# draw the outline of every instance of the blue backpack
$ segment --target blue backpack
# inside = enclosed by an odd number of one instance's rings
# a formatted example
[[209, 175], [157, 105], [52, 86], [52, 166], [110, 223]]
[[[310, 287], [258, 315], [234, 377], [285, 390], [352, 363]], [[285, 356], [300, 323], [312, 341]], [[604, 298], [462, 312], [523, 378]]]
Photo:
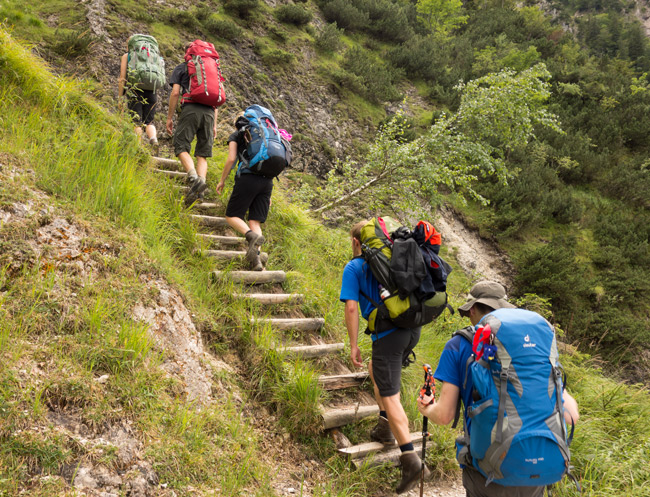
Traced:
[[248, 120], [248, 124], [243, 128], [247, 145], [245, 150], [239, 156], [240, 165], [238, 171], [239, 175], [244, 169], [248, 169], [252, 172], [271, 178], [277, 177], [291, 161], [291, 150], [289, 142], [281, 136], [276, 122], [270, 110], [259, 105], [251, 105], [244, 112], [244, 117]]
[[496, 310], [485, 316], [475, 328], [469, 327], [456, 332], [473, 343], [474, 354], [467, 362], [465, 384], [470, 373], [473, 380], [472, 403], [465, 407], [470, 426], [465, 426], [464, 436], [458, 439], [458, 459], [461, 464], [473, 466], [491, 482], [504, 486], [545, 486], [560, 481], [564, 475], [570, 476], [570, 454], [569, 447], [573, 434], [567, 435], [562, 396], [564, 381], [553, 327], [539, 314], [526, 310], [505, 308]]

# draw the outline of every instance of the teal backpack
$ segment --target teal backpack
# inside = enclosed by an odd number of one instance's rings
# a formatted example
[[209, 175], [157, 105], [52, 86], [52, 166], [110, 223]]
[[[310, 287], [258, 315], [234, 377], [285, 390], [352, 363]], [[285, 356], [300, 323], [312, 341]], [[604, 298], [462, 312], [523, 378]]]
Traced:
[[154, 37], [142, 34], [133, 34], [128, 41], [128, 49], [127, 80], [132, 86], [142, 90], [147, 90], [154, 91], [164, 86], [166, 81], [164, 60], [160, 55], [158, 43]]

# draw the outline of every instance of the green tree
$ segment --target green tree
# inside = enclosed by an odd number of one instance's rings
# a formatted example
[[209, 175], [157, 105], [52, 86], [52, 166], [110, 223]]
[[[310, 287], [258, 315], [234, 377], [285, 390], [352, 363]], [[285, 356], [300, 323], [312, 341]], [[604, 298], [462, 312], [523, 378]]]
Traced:
[[462, 0], [418, 0], [416, 5], [420, 20], [431, 32], [446, 35], [452, 30], [467, 22], [468, 16], [464, 14]]
[[[369, 208], [392, 205], [399, 209], [420, 213], [422, 200], [435, 201], [441, 186], [483, 202], [484, 198], [475, 187], [477, 178], [491, 176], [505, 184], [512, 173], [506, 169], [504, 158], [510, 147], [525, 145], [534, 136], [534, 128], [539, 125], [561, 132], [557, 119], [544, 105], [550, 94], [548, 80], [550, 76], [543, 63], [520, 73], [505, 70], [456, 86], [462, 94], [458, 111], [453, 114], [442, 114], [426, 133], [411, 141], [404, 140], [404, 119], [400, 113], [382, 128], [362, 160], [339, 163], [328, 175], [327, 183], [316, 191], [305, 189], [302, 196], [322, 202], [315, 212], [326, 211], [334, 206], [355, 200], [363, 193], [364, 203]], [[398, 185], [402, 195], [396, 200], [394, 185]]]

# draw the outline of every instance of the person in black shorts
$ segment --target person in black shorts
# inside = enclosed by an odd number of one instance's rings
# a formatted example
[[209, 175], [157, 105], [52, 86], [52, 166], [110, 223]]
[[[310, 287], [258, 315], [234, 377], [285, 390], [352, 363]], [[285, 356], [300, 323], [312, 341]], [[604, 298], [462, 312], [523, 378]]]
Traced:
[[[235, 179], [235, 183], [226, 210], [226, 220], [232, 228], [245, 236], [248, 243], [246, 257], [255, 271], [260, 271], [264, 269], [260, 256], [260, 247], [265, 241], [260, 225], [266, 221], [270, 207], [273, 184], [272, 178], [268, 178], [254, 173], [248, 168], [242, 168], [240, 158], [246, 148], [246, 141], [244, 127], [248, 124], [248, 120], [241, 113], [235, 120], [234, 125], [237, 130], [228, 137], [228, 156], [226, 160], [220, 181], [216, 189], [219, 195], [223, 191], [226, 179], [235, 165], [239, 165]], [[248, 211], [248, 223], [244, 220]]]
[[[422, 473], [422, 461], [415, 451], [409, 429], [408, 419], [400, 400], [401, 370], [412, 362], [413, 350], [420, 338], [421, 327], [409, 329], [396, 327], [371, 335], [372, 351], [368, 369], [373, 384], [375, 398], [379, 407], [379, 418], [370, 433], [371, 440], [388, 445], [397, 444], [400, 449], [401, 479], [396, 489], [397, 493], [404, 493], [416, 485]], [[354, 367], [361, 367], [363, 363], [360, 349], [358, 345], [359, 321], [359, 310], [366, 321], [375, 308], [373, 302], [381, 302], [379, 285], [368, 264], [362, 256], [361, 239], [361, 230], [368, 221], [360, 221], [354, 225], [350, 232], [353, 257], [344, 267], [339, 299], [345, 304], [344, 316], [350, 343], [350, 357]], [[425, 479], [431, 473], [425, 466]]]
[[156, 146], [158, 145], [157, 135], [157, 131], [153, 123], [157, 102], [157, 97], [155, 91], [147, 90], [143, 90], [129, 85], [127, 79], [128, 53], [124, 53], [121, 58], [120, 69], [120, 76], [118, 80], [118, 110], [123, 111], [123, 101], [121, 97], [126, 95], [128, 111], [132, 116], [135, 126], [134, 130], [137, 136], [142, 139], [143, 127], [144, 125], [146, 136], [150, 144]]
[[[206, 183], [207, 171], [207, 158], [212, 157], [212, 150], [216, 127], [218, 111], [215, 107], [191, 102], [181, 102], [181, 109], [176, 131], [173, 128], [173, 116], [176, 110], [180, 96], [190, 92], [190, 79], [186, 61], [175, 67], [169, 81], [172, 91], [170, 97], [166, 127], [169, 134], [173, 134], [174, 153], [178, 158], [186, 172], [190, 189], [185, 198], [186, 205], [190, 205], [198, 199], [202, 199], [203, 192], [207, 187]], [[190, 154], [192, 142], [196, 136], [197, 143], [195, 147], [196, 167]]]

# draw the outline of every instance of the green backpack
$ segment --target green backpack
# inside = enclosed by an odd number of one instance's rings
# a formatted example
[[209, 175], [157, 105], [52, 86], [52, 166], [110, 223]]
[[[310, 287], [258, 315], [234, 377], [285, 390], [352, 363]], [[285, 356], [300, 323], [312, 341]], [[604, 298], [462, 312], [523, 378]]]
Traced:
[[140, 89], [154, 91], [164, 86], [166, 81], [164, 60], [160, 55], [158, 43], [154, 37], [142, 34], [135, 34], [130, 37], [128, 41], [128, 51], [127, 80], [133, 86]]
[[446, 274], [452, 270], [444, 261], [440, 260], [448, 269], [444, 276], [444, 287], [435, 292], [432, 287], [424, 293], [422, 284], [428, 278], [431, 283], [431, 273], [424, 260], [421, 247], [412, 236], [412, 232], [392, 217], [377, 217], [368, 222], [361, 230], [360, 237], [363, 256], [380, 286], [380, 294], [381, 302], [375, 302], [364, 293], [367, 299], [376, 307], [368, 317], [367, 334], [378, 333], [395, 327], [410, 328], [424, 325], [434, 320], [448, 307], [453, 314], [453, 310], [447, 303], [446, 284]]

